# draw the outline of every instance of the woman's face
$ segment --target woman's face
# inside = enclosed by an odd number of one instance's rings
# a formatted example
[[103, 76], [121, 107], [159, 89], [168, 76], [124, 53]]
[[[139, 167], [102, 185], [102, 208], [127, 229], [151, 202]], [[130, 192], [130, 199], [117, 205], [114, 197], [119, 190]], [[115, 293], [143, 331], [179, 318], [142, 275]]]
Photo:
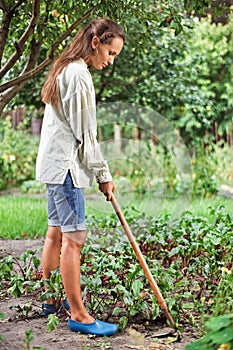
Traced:
[[100, 70], [107, 67], [109, 64], [113, 64], [115, 57], [119, 55], [122, 49], [123, 45], [123, 39], [119, 37], [117, 37], [113, 38], [111, 44], [101, 44], [99, 41], [98, 37], [94, 37], [92, 40], [92, 47], [95, 51], [94, 55], [91, 58], [91, 65], [97, 69]]

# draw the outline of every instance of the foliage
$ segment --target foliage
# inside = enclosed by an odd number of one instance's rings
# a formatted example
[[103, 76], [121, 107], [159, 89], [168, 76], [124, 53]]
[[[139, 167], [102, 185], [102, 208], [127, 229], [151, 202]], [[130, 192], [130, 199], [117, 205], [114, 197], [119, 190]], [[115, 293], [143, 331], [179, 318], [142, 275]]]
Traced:
[[[44, 290], [41, 294], [40, 296], [40, 300], [43, 301], [50, 299], [50, 298], [56, 300], [57, 306], [56, 304], [57, 310], [57, 314], [63, 310], [64, 309], [63, 300], [65, 299], [65, 295], [63, 287], [60, 272], [60, 270], [58, 269], [51, 272], [50, 278], [39, 282], [35, 287], [35, 289], [38, 288], [44, 288]], [[53, 321], [51, 318], [51, 323], [52, 325]]]
[[[156, 141], [156, 146], [150, 139], [153, 134], [148, 133], [145, 141], [136, 141], [132, 140], [132, 130], [133, 126], [125, 124], [122, 133], [122, 138], [123, 146], [122, 150], [118, 151], [113, 142], [107, 142], [103, 141], [101, 147], [106, 157], [110, 160], [109, 165], [120, 192], [125, 193], [130, 191], [142, 195], [148, 192], [153, 193], [161, 197], [166, 195], [172, 198], [176, 198], [180, 195], [189, 193], [195, 195], [207, 196], [215, 194], [217, 191], [219, 182], [230, 182], [232, 179], [232, 170], [229, 166], [232, 155], [232, 150], [228, 145], [222, 142], [217, 145], [212, 143], [207, 146], [204, 141], [190, 151], [190, 155], [184, 145], [179, 141], [179, 138], [172, 140], [174, 135], [170, 133], [166, 142], [161, 135], [161, 140]], [[7, 118], [1, 122], [0, 129], [1, 131], [0, 136], [2, 140], [0, 147], [0, 170], [2, 175], [0, 181], [0, 189], [15, 186], [20, 186], [20, 190], [25, 193], [38, 194], [42, 194], [45, 190], [45, 186], [35, 181], [35, 167], [39, 138], [33, 137], [23, 129], [23, 124], [20, 125], [18, 130], [13, 130], [10, 120]], [[108, 131], [106, 139], [113, 138], [112, 131], [109, 135], [110, 130], [109, 125], [102, 129]]]
[[25, 331], [26, 341], [25, 339], [23, 346], [22, 344], [22, 349], [27, 350], [44, 350], [44, 348], [36, 346], [31, 347], [31, 343], [33, 340], [32, 330], [27, 330]]
[[35, 164], [36, 158], [39, 139], [31, 136], [28, 132], [24, 130], [23, 124], [20, 125], [18, 130], [13, 130], [11, 123], [10, 118], [6, 118], [0, 122], [0, 137], [1, 141], [0, 146], [0, 170], [1, 174], [0, 185], [0, 189], [4, 189], [9, 185], [18, 185], [26, 180], [34, 179], [35, 175]]
[[50, 314], [48, 317], [48, 329], [49, 331], [53, 331], [59, 323], [59, 319], [57, 315], [53, 314]]
[[[175, 322], [184, 323], [188, 321], [193, 323], [200, 318], [200, 314], [205, 317], [214, 312], [225, 312], [232, 310], [232, 303], [226, 305], [229, 309], [220, 308], [213, 300], [232, 300], [232, 289], [226, 287], [232, 284], [232, 274], [226, 276], [222, 273], [232, 269], [232, 216], [225, 212], [224, 208], [210, 209], [210, 220], [200, 216], [195, 216], [188, 212], [178, 219], [170, 221], [168, 216], [157, 218], [142, 216], [141, 213], [130, 210], [125, 212], [126, 218], [149, 266], [167, 303]], [[84, 246], [81, 264], [81, 277], [84, 301], [89, 311], [94, 314], [107, 316], [114, 315], [118, 318], [122, 327], [139, 315], [145, 319], [156, 319], [161, 316], [161, 311], [128, 241], [123, 234], [114, 214], [98, 219], [93, 216], [88, 216], [89, 233], [89, 243]], [[49, 281], [45, 280], [47, 291], [42, 291], [43, 284], [40, 280], [37, 270], [38, 266], [36, 261], [35, 269], [31, 269], [34, 256], [34, 252], [26, 252], [16, 260], [11, 255], [2, 259], [0, 268], [1, 274], [2, 288], [18, 296], [25, 293], [34, 293], [39, 291], [42, 299], [53, 296], [59, 300], [65, 298], [61, 283], [60, 275], [56, 270]], [[56, 323], [58, 319], [51, 319], [51, 328]], [[19, 268], [19, 272], [13, 272]], [[23, 263], [18, 262], [23, 259]]]
[[219, 283], [215, 293], [215, 304], [213, 310], [213, 316], [216, 316], [229, 313], [233, 314], [233, 301], [232, 296], [233, 295], [229, 294], [229, 289], [230, 291], [233, 281], [233, 269], [230, 269], [226, 267], [224, 267], [220, 270], [222, 271], [222, 275]]
[[[227, 25], [211, 23], [211, 18], [202, 20], [195, 25], [192, 31], [185, 30], [178, 36], [172, 36], [169, 32], [159, 29], [154, 30], [153, 41], [150, 46], [150, 50], [146, 49], [138, 55], [132, 55], [130, 68], [127, 64], [127, 53], [123, 52], [121, 58], [124, 62], [124, 68], [116, 67], [114, 72], [118, 72], [121, 93], [118, 98], [142, 106], [149, 106], [164, 116], [179, 130], [186, 144], [193, 140], [194, 146], [202, 140], [207, 143], [216, 138], [225, 137], [228, 130], [232, 128], [232, 90], [230, 82], [232, 78], [232, 29], [233, 21], [231, 16]], [[130, 78], [125, 82], [125, 75]], [[121, 72], [124, 78], [120, 80]], [[111, 90], [115, 91], [112, 83]], [[140, 66], [140, 74], [137, 73]], [[109, 91], [105, 90], [105, 95]]]
[[39, 182], [35, 180], [27, 180], [29, 181], [24, 181], [20, 187], [20, 190], [24, 193], [33, 194], [40, 193], [40, 194], [45, 192], [46, 191], [46, 187], [45, 184]]
[[[189, 345], [186, 346], [185, 350], [216, 350], [214, 349], [223, 350], [231, 350], [233, 347], [233, 314], [229, 314], [227, 315], [219, 316], [211, 319], [205, 324], [208, 329], [207, 334], [202, 338]], [[215, 346], [219, 346], [218, 348]]]
[[[125, 29], [131, 45], [140, 51], [148, 47], [155, 28], [159, 26], [169, 28], [177, 35], [182, 31], [184, 26], [188, 24], [188, 13], [201, 12], [208, 7], [212, 7], [210, 2], [195, 1], [190, 8], [190, 3], [186, 1], [164, 0], [157, 3], [150, 0], [142, 2], [138, 0], [131, 0], [114, 2], [104, 0], [94, 1], [90, 0], [77, 3], [72, 1], [60, 2], [41, 0], [35, 0], [30, 3], [24, 0], [14, 3], [13, 1], [1, 2], [1, 10], [0, 17], [2, 21], [0, 56], [1, 65], [0, 78], [3, 78], [3, 83], [1, 88], [2, 96], [0, 107], [1, 112], [6, 105], [12, 101], [11, 107], [19, 103], [20, 97], [12, 102], [13, 97], [23, 88], [29, 79], [36, 76], [36, 90], [30, 82], [27, 88], [33, 87], [33, 93], [26, 95], [25, 90], [21, 95], [30, 105], [31, 101], [38, 109], [41, 104], [38, 93], [34, 93], [40, 86], [41, 74], [48, 66], [56, 55], [63, 49], [67, 42], [76, 32], [81, 24], [92, 18], [101, 17], [110, 17], [118, 21]], [[221, 9], [222, 5], [218, 2], [217, 7]], [[32, 97], [36, 97], [33, 103]]]
[[40, 260], [36, 256], [36, 251], [29, 250], [22, 253], [20, 257], [13, 257], [12, 255], [8, 255], [0, 260], [0, 280], [1, 286], [3, 289], [5, 281], [10, 281], [7, 291], [16, 297], [18, 297], [22, 294], [27, 294], [32, 290], [34, 285], [37, 280], [41, 278], [41, 272], [39, 269], [40, 264]]
[[211, 145], [205, 147], [202, 145], [197, 145], [195, 149], [195, 153], [192, 158], [193, 176], [193, 193], [198, 196], [210, 196], [218, 192], [218, 180], [216, 175], [219, 164], [221, 157], [217, 158], [216, 154], [213, 150]]
[[[58, 3], [54, 1], [38, 0], [34, 0], [31, 4], [26, 1], [21, 1], [15, 4], [11, 1], [8, 3], [2, 1], [1, 6], [3, 13], [1, 15], [2, 23], [0, 55], [0, 59], [2, 66], [0, 73], [1, 78], [5, 77], [6, 84], [3, 84], [3, 97], [0, 110], [21, 90], [27, 80], [32, 77], [41, 72], [51, 63], [53, 58], [61, 51], [69, 38], [74, 35], [77, 29], [81, 23], [85, 23], [87, 18], [100, 17], [110, 17], [122, 23], [134, 43], [143, 43], [145, 46], [148, 36], [147, 32], [151, 25], [154, 26], [160, 22], [163, 26], [164, 16], [163, 12], [171, 17], [171, 11], [173, 27], [178, 32], [182, 30], [181, 15], [177, 12], [182, 9], [182, 5], [177, 8], [178, 1], [174, 0], [160, 2], [158, 7], [150, 0], [142, 2], [137, 0], [119, 1], [118, 2], [102, 0], [97, 2], [91, 0], [82, 2], [78, 4], [70, 1]], [[146, 39], [142, 41], [142, 33]], [[14, 40], [14, 45], [8, 44]], [[131, 28], [134, 28], [132, 37]]]
[[[123, 148], [119, 153], [115, 146], [114, 142], [103, 142], [102, 148], [104, 153], [110, 160], [110, 167], [118, 189], [122, 195], [130, 192], [141, 196], [147, 193], [158, 196], [163, 199], [166, 196], [172, 198], [177, 198], [181, 195], [194, 195], [209, 196], [217, 193], [219, 183], [227, 182], [231, 183], [232, 179], [232, 170], [229, 166], [232, 155], [232, 149], [226, 144], [222, 142], [217, 145], [211, 144], [207, 146], [202, 142], [189, 154], [184, 146], [181, 145], [177, 146], [175, 141], [167, 141], [175, 143], [174, 145], [164, 144], [163, 139], [155, 145], [148, 141], [138, 141], [136, 142], [132, 140], [132, 126], [125, 126], [122, 136], [123, 144]], [[11, 123], [7, 117], [1, 124], [0, 164], [1, 175], [0, 184], [0, 189], [4, 189], [15, 185], [20, 186], [20, 190], [25, 193], [38, 194], [42, 194], [45, 190], [45, 186], [35, 181], [35, 165], [39, 138], [30, 136], [23, 128], [23, 124], [19, 125], [19, 130], [12, 130]], [[4, 217], [4, 208], [1, 215]]]
[[200, 139], [201, 137], [206, 143], [213, 138], [217, 140], [226, 134], [229, 126], [232, 122], [232, 105], [233, 97], [232, 90], [229, 85], [229, 82], [232, 78], [233, 57], [232, 52], [232, 34], [233, 19], [230, 15], [228, 24], [224, 25], [211, 23], [211, 18], [203, 20], [195, 27], [185, 46], [183, 53], [183, 58], [177, 60], [186, 68], [182, 72], [187, 77], [186, 86], [183, 92], [183, 96], [186, 97], [183, 104], [178, 106], [175, 110], [173, 117], [177, 121], [176, 126], [182, 128], [193, 140], [195, 135]]
[[146, 141], [135, 142], [127, 139], [122, 135], [124, 142], [124, 146], [121, 152], [117, 151], [113, 144], [108, 141], [102, 148], [110, 160], [110, 167], [120, 193], [134, 192], [140, 195], [148, 193], [161, 197], [176, 198], [182, 195], [202, 196], [202, 197], [214, 195], [218, 192], [219, 183], [230, 182], [232, 178], [232, 170], [229, 166], [229, 162], [232, 155], [232, 149], [224, 144], [215, 145], [211, 144], [207, 146], [201, 143], [191, 150], [190, 155], [187, 151], [184, 146], [175, 144], [170, 147], [165, 147], [163, 143], [158, 141], [155, 146]]
[[232, 184], [233, 176], [233, 168], [230, 166], [233, 155], [233, 148], [229, 146], [225, 143], [220, 141], [217, 145], [213, 145], [213, 153], [214, 153], [217, 160], [217, 166], [215, 170], [216, 177], [218, 178], [218, 182], [221, 182], [227, 184]]

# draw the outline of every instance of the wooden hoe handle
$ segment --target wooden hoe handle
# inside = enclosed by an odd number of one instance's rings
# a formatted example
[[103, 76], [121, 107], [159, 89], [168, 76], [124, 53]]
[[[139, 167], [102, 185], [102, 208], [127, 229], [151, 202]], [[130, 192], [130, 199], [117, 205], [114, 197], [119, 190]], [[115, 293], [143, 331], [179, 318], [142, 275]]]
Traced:
[[130, 242], [136, 255], [139, 262], [148, 280], [156, 298], [159, 305], [161, 309], [173, 328], [175, 328], [175, 324], [169, 312], [166, 304], [164, 299], [154, 278], [148, 266], [132, 233], [122, 212], [118, 204], [114, 195], [112, 195], [112, 197], [111, 201], [115, 211]]

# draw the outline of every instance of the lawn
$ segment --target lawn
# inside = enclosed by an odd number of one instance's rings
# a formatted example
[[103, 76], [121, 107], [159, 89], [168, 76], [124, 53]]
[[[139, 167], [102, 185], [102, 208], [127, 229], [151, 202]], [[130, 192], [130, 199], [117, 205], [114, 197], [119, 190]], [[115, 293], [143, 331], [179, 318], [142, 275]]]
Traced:
[[[39, 237], [44, 236], [47, 229], [47, 203], [46, 196], [42, 195], [32, 195], [19, 194], [15, 195], [0, 195], [0, 238], [17, 239]], [[216, 208], [222, 205], [229, 214], [233, 214], [233, 200], [228, 198], [218, 196], [207, 198], [180, 198], [177, 200], [167, 200], [166, 198], [147, 196], [141, 198], [137, 198], [130, 194], [123, 196], [116, 194], [117, 199], [123, 211], [127, 215], [128, 211], [139, 218], [140, 214], [156, 218], [168, 216], [172, 219], [179, 216], [186, 211], [190, 212], [194, 215], [202, 216], [211, 219], [209, 207]], [[87, 224], [91, 215], [93, 222], [93, 217], [98, 219], [102, 218], [106, 221], [106, 218], [114, 213], [111, 203], [105, 201], [105, 197], [97, 193], [93, 195], [87, 194], [86, 204]]]

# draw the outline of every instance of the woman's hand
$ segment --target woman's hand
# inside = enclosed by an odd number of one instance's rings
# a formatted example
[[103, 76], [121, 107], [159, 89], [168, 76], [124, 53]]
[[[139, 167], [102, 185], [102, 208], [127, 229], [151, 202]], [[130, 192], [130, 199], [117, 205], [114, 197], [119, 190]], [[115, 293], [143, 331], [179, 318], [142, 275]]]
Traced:
[[110, 182], [99, 183], [99, 190], [106, 196], [106, 200], [109, 201], [111, 201], [113, 193], [114, 193], [115, 187], [113, 182], [112, 181], [108, 181]]

